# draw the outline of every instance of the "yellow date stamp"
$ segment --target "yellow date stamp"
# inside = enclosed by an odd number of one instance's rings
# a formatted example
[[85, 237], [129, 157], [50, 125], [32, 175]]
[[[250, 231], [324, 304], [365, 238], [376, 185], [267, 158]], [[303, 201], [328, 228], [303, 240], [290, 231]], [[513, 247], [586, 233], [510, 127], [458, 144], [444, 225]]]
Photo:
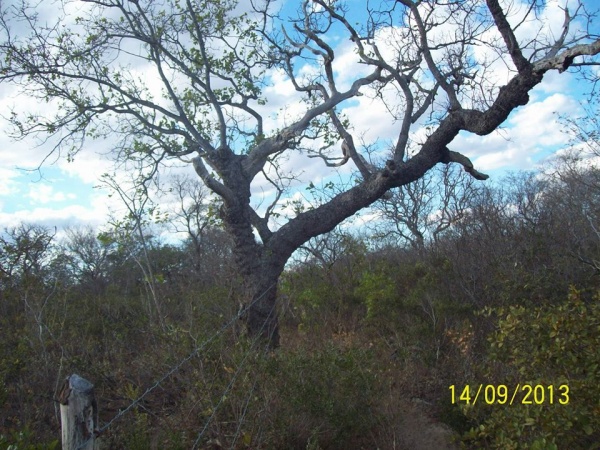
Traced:
[[473, 406], [478, 403], [484, 403], [488, 405], [514, 405], [518, 404], [527, 405], [532, 405], [555, 404], [566, 405], [570, 402], [569, 386], [566, 384], [555, 385], [529, 384], [518, 384], [514, 386], [486, 384], [472, 385], [468, 384], [464, 386], [459, 386], [453, 385], [449, 386], [452, 404], [458, 404], [462, 403]]

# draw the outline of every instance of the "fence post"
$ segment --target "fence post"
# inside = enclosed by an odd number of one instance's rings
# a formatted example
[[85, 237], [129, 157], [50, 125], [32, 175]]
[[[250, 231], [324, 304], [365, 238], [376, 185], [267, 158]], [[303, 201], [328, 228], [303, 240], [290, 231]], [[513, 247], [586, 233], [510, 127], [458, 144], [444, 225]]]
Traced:
[[61, 415], [62, 441], [62, 450], [94, 450], [95, 433], [98, 429], [98, 413], [93, 384], [78, 375], [74, 374], [65, 379], [64, 383], [59, 396]]

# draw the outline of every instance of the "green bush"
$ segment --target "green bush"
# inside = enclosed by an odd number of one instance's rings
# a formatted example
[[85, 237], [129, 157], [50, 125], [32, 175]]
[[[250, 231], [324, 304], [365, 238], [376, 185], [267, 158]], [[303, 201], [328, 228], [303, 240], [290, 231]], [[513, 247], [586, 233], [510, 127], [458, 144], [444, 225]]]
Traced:
[[277, 411], [271, 411], [271, 420], [277, 421], [272, 429], [278, 430], [275, 440], [284, 448], [306, 448], [307, 443], [329, 448], [348, 448], [356, 439], [365, 435], [374, 422], [372, 406], [374, 395], [375, 376], [370, 367], [370, 357], [367, 351], [356, 349], [340, 349], [332, 345], [327, 345], [313, 352], [298, 351], [278, 353], [267, 360], [265, 369], [267, 385], [277, 390], [277, 396], [274, 406]]
[[415, 291], [422, 292], [430, 281], [428, 269], [424, 264], [401, 264], [397, 266], [390, 261], [381, 260], [377, 263], [375, 267], [362, 273], [359, 284], [355, 290], [355, 294], [362, 299], [367, 308], [367, 319], [377, 323], [381, 322], [391, 325], [395, 324], [404, 313], [421, 313], [420, 302]]
[[[474, 406], [463, 406], [467, 416], [478, 419], [479, 425], [465, 435], [465, 439], [478, 447], [510, 449], [574, 448], [598, 448], [591, 445], [600, 441], [600, 357], [598, 351], [600, 347], [600, 296], [587, 303], [582, 300], [579, 292], [572, 288], [568, 300], [560, 305], [527, 309], [521, 306], [486, 311], [497, 313], [500, 318], [497, 331], [490, 337], [490, 355], [481, 375], [487, 384], [503, 384], [513, 389], [518, 385], [544, 386], [544, 399], [539, 388], [537, 399], [532, 393], [526, 398], [527, 390], [520, 389], [512, 405], [485, 405], [483, 401]], [[553, 386], [553, 404], [550, 404], [550, 390], [549, 386]], [[524, 399], [532, 404], [523, 404]], [[568, 386], [568, 391], [560, 386]]]
[[356, 290], [357, 295], [363, 298], [367, 309], [367, 320], [375, 320], [389, 317], [390, 313], [397, 313], [400, 305], [400, 300], [398, 297], [396, 286], [393, 279], [387, 274], [382, 272], [364, 272], [361, 278], [359, 287]]

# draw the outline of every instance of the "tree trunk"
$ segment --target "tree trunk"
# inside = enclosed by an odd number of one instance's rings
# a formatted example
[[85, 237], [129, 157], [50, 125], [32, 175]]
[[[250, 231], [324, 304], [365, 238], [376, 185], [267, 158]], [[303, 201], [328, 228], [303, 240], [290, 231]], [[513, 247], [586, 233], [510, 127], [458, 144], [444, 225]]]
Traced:
[[258, 273], [251, 286], [252, 298], [247, 310], [246, 321], [248, 333], [252, 338], [261, 339], [267, 343], [268, 348], [273, 349], [278, 347], [280, 343], [277, 308], [277, 284], [281, 272], [272, 272], [268, 270], [264, 270]]
[[226, 164], [221, 161], [213, 161], [214, 164], [221, 167], [221, 175], [231, 192], [231, 198], [225, 200], [220, 212], [221, 218], [229, 235], [233, 237], [233, 250], [236, 267], [244, 282], [244, 303], [245, 309], [244, 316], [249, 336], [266, 342], [268, 348], [275, 348], [279, 346], [279, 333], [276, 307], [277, 293], [277, 283], [287, 259], [275, 256], [278, 253], [265, 248], [265, 244], [256, 242], [250, 211], [250, 181], [244, 172], [241, 163], [243, 156], [230, 155], [226, 160]]

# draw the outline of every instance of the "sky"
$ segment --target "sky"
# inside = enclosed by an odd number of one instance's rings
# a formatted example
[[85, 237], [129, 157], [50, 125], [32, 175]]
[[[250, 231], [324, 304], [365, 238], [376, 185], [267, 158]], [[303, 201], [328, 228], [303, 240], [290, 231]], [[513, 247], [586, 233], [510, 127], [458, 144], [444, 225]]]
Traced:
[[[71, 162], [64, 157], [48, 154], [51, 143], [43, 143], [32, 138], [16, 141], [10, 137], [10, 123], [0, 118], [0, 230], [23, 222], [40, 224], [51, 228], [84, 225], [100, 227], [106, 224], [109, 216], [119, 217], [125, 213], [123, 206], [109, 190], [102, 187], [101, 176], [105, 173], [115, 173], [118, 179], [126, 180], [128, 173], [120, 173], [108, 155], [115, 144], [109, 140], [86, 141], [85, 147]], [[493, 179], [500, 179], [506, 171], [536, 169], [553, 154], [567, 145], [568, 139], [558, 120], [559, 115], [575, 117], [582, 112], [579, 103], [583, 98], [582, 85], [572, 73], [550, 72], [530, 94], [530, 102], [512, 113], [502, 129], [483, 137], [466, 134], [460, 134], [450, 147], [469, 156], [478, 170], [491, 175]], [[367, 141], [379, 138], [383, 141], [395, 138], [397, 128], [382, 105], [366, 95], [343, 105], [343, 111]], [[275, 128], [301, 112], [302, 106], [290, 82], [281, 71], [272, 71], [263, 93], [270, 101], [264, 108], [267, 127]], [[333, 34], [330, 43], [336, 50], [335, 70], [342, 86], [346, 80], [350, 83], [357, 70], [361, 70], [347, 37]], [[24, 111], [39, 109], [38, 102], [24, 94], [17, 94], [13, 86], [0, 83], [0, 114], [4, 119], [13, 108]], [[306, 180], [330, 180], [331, 169], [325, 167], [319, 159], [307, 159], [293, 152], [286, 164], [306, 175]], [[273, 189], [265, 180], [258, 180], [253, 187], [253, 200], [255, 205], [269, 203]], [[547, 1], [549, 22], [559, 27], [562, 23], [562, 13], [558, 7], [567, 0]], [[196, 177], [191, 166], [180, 163], [162, 172], [162, 180], [173, 174]], [[425, 130], [417, 124], [411, 133], [417, 139]], [[354, 168], [348, 165], [332, 177], [342, 177]], [[303, 191], [299, 190], [294, 196], [302, 199]], [[502, 68], [498, 68], [497, 77], [502, 78]], [[307, 65], [302, 70], [310, 71], [311, 67]], [[358, 2], [349, 1], [350, 8]], [[275, 111], [285, 111], [276, 117]]]

